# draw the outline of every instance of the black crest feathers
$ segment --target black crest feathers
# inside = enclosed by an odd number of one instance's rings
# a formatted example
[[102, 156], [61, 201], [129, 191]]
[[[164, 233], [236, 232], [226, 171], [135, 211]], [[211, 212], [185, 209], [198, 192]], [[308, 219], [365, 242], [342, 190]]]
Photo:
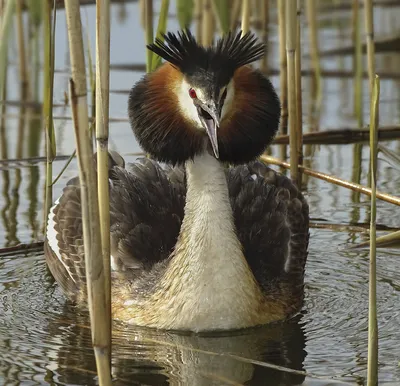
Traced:
[[173, 65], [177, 67], [184, 73], [190, 76], [192, 74], [199, 71], [215, 72], [222, 69], [232, 73], [238, 68], [242, 66], [253, 62], [259, 59], [264, 55], [265, 47], [257, 38], [253, 33], [249, 32], [242, 36], [241, 31], [229, 33], [220, 39], [215, 46], [206, 48], [198, 44], [189, 30], [177, 32], [177, 34], [169, 33], [164, 35], [165, 42], [157, 38], [155, 42], [146, 47]]

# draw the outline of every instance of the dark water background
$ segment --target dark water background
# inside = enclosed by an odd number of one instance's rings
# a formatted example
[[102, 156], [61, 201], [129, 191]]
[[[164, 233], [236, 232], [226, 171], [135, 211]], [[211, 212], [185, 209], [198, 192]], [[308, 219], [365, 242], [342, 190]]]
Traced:
[[[348, 246], [364, 241], [365, 234], [347, 228], [339, 230], [315, 228], [311, 230], [311, 242], [306, 274], [306, 299], [302, 315], [290, 322], [245, 331], [214, 336], [193, 336], [115, 325], [113, 345], [113, 372], [116, 385], [140, 384], [151, 385], [290, 385], [294, 384], [321, 385], [344, 382], [364, 384], [366, 373], [368, 296], [368, 250], [350, 250]], [[47, 271], [42, 253], [0, 256], [0, 384], [15, 385], [91, 385], [96, 383], [95, 366], [91, 345], [87, 316], [66, 303]], [[41, 236], [45, 166], [43, 162], [12, 162], [0, 164], [0, 247], [37, 241]], [[378, 255], [379, 384], [400, 384], [400, 253], [398, 249], [379, 249]], [[314, 222], [334, 224], [364, 223], [369, 221], [369, 198], [319, 180], [309, 179], [305, 190]], [[138, 3], [112, 6], [111, 64], [141, 64], [145, 62], [144, 36], [139, 23]], [[110, 125], [111, 148], [119, 151], [127, 161], [133, 161], [139, 148], [126, 121], [127, 90], [143, 75], [139, 72], [112, 70], [111, 75], [110, 117], [123, 119]], [[323, 93], [320, 123], [321, 130], [356, 127], [357, 122], [353, 114], [354, 82], [352, 78], [326, 77], [323, 81]], [[367, 184], [369, 149], [363, 146], [361, 167], [355, 162], [356, 145], [321, 145], [312, 147], [308, 160], [312, 168], [349, 179], [359, 171], [361, 183]], [[18, 145], [22, 143], [22, 157], [43, 156], [42, 123], [33, 117], [34, 109], [27, 109], [22, 115], [19, 107], [7, 106], [6, 126], [8, 158], [16, 158]], [[320, 13], [320, 50], [351, 44], [351, 17], [350, 10]], [[57, 17], [55, 103], [62, 105], [67, 88], [68, 72], [67, 38], [64, 12], [60, 10]], [[399, 80], [383, 79], [381, 83], [381, 125], [399, 125], [400, 117]], [[386, 8], [377, 7], [375, 11], [376, 36], [400, 33], [400, 7]], [[383, 191], [398, 195], [400, 184], [399, 168], [380, 154], [378, 178], [378, 188]], [[74, 148], [71, 120], [62, 118], [55, 121], [58, 155], [70, 155]], [[378, 201], [377, 223], [389, 227], [400, 227], [400, 208]], [[8, 100], [19, 100], [16, 47], [12, 47], [8, 83]], [[400, 55], [399, 51], [377, 55], [377, 72], [399, 72]], [[278, 42], [275, 8], [271, 12], [269, 62], [271, 68], [278, 68]], [[95, 7], [90, 6], [82, 8], [82, 19], [90, 39], [93, 56], [95, 44]], [[335, 57], [323, 59], [322, 65], [325, 70], [352, 70], [352, 57]], [[311, 80], [306, 76], [303, 80], [304, 120], [305, 132], [310, 126]], [[311, 377], [279, 371], [249, 362], [236, 356], [307, 371]], [[54, 187], [54, 197], [58, 196], [67, 180], [78, 173], [74, 161]], [[365, 78], [363, 85], [364, 122], [368, 121], [368, 84]], [[70, 110], [65, 107], [55, 107], [55, 116], [70, 117]], [[309, 47], [307, 30], [304, 24], [302, 51], [306, 55]], [[399, 153], [400, 144], [398, 140], [384, 143], [389, 148]], [[54, 177], [62, 169], [65, 159], [54, 162]], [[168, 22], [170, 31], [178, 28], [177, 21], [172, 16]], [[279, 78], [272, 75], [271, 79], [279, 92]], [[302, 68], [310, 68], [309, 60], [305, 57]], [[18, 135], [20, 126], [24, 129], [23, 142]], [[278, 154], [278, 147], [272, 147], [273, 154]], [[331, 382], [313, 376], [336, 380]]]

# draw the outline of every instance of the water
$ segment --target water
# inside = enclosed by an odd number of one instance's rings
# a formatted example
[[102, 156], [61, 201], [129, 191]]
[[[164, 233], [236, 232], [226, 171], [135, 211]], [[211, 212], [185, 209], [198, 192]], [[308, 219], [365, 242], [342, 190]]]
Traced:
[[[289, 322], [238, 332], [204, 336], [159, 332], [143, 328], [128, 327], [115, 323], [113, 335], [113, 373], [116, 385], [226, 385], [296, 385], [331, 385], [343, 382], [364, 384], [366, 375], [368, 294], [368, 250], [350, 250], [349, 246], [364, 241], [365, 235], [356, 231], [312, 228], [310, 252], [306, 270], [306, 299], [301, 315]], [[88, 315], [66, 302], [47, 270], [42, 251], [29, 253], [0, 255], [0, 384], [15, 385], [96, 385], [95, 365], [88, 326]], [[43, 162], [0, 163], [0, 247], [32, 242], [40, 238], [43, 221], [43, 188], [45, 171]], [[400, 384], [400, 289], [399, 250], [385, 248], [378, 250], [379, 384]], [[363, 196], [359, 197], [344, 189], [315, 179], [309, 179], [305, 192], [314, 222], [332, 224], [359, 224], [369, 222], [369, 199]], [[130, 2], [127, 6], [113, 5], [112, 20], [111, 63], [144, 63], [144, 36], [138, 25], [139, 5]], [[321, 129], [355, 127], [356, 121], [353, 115], [353, 80], [340, 78], [326, 78], [323, 82], [323, 99], [320, 123]], [[356, 167], [354, 160], [354, 145], [325, 145], [312, 147], [311, 167], [350, 180]], [[322, 17], [321, 48], [326, 49], [350, 42], [349, 12], [333, 12]], [[399, 84], [393, 80], [383, 80], [381, 84], [381, 125], [399, 125]], [[139, 149], [126, 122], [111, 123], [111, 147], [117, 150], [129, 161], [133, 161]], [[400, 176], [398, 170], [380, 156], [378, 185], [380, 190], [397, 194], [400, 189]], [[8, 157], [15, 158], [17, 154], [19, 118], [18, 107], [8, 107], [6, 124]], [[69, 155], [74, 149], [71, 121], [56, 120], [58, 155]], [[400, 208], [378, 201], [377, 223], [391, 227], [400, 227]], [[59, 70], [65, 68], [66, 42], [64, 14], [62, 10], [58, 13], [56, 66]], [[143, 74], [124, 71], [111, 71], [111, 90], [126, 91]], [[380, 8], [375, 13], [380, 34], [394, 32], [396, 21], [392, 10]], [[110, 99], [110, 117], [126, 118], [126, 93], [113, 92]], [[400, 55], [383, 54], [377, 56], [377, 71], [394, 71], [399, 63]], [[277, 68], [277, 41], [276, 14], [271, 12], [270, 65]], [[43, 142], [26, 139], [23, 143], [23, 157], [43, 156]], [[68, 77], [65, 72], [58, 72], [55, 81], [55, 104], [62, 104]], [[351, 69], [350, 57], [323, 60], [323, 69]], [[309, 129], [310, 79], [303, 78], [304, 124]], [[85, 7], [82, 14], [94, 48], [94, 7]], [[16, 66], [12, 65], [8, 77], [9, 100], [18, 100]], [[74, 161], [55, 185], [54, 196], [58, 196], [67, 180], [78, 172]], [[25, 116], [27, 122], [22, 122], [27, 137], [40, 136], [41, 123]], [[366, 184], [368, 171], [368, 148], [363, 148], [360, 175], [360, 182]], [[308, 377], [263, 366], [253, 361], [260, 361], [309, 373]], [[364, 119], [368, 120], [368, 95], [366, 79], [364, 83]], [[56, 107], [56, 116], [70, 116], [69, 108]], [[54, 162], [54, 177], [62, 169], [65, 159]], [[400, 149], [398, 140], [383, 144], [396, 151]], [[168, 25], [171, 30], [177, 29], [176, 21], [171, 18]], [[307, 53], [308, 41], [305, 30], [303, 52]], [[122, 10], [126, 11], [125, 22], [118, 20]], [[272, 82], [279, 90], [279, 79], [273, 75]], [[307, 68], [309, 64], [306, 58], [302, 67]]]

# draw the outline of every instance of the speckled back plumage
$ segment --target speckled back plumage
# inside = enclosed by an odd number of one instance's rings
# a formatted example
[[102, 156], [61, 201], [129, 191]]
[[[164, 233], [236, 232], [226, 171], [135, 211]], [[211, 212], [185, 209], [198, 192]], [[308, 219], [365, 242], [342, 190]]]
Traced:
[[[308, 246], [308, 206], [302, 195], [288, 178], [272, 170], [260, 162], [253, 162], [247, 165], [228, 168], [226, 173], [236, 230], [249, 266], [261, 288], [267, 294], [280, 293], [284, 290], [287, 296], [292, 297], [293, 310], [301, 304], [303, 296], [303, 278]], [[124, 279], [132, 283], [136, 293], [150, 292], [162, 275], [176, 243], [183, 220], [186, 190], [184, 167], [163, 168], [155, 161], [145, 158], [125, 169], [114, 165], [110, 171], [110, 197], [111, 253], [114, 259], [114, 272], [118, 274], [118, 280]], [[85, 300], [86, 287], [80, 200], [80, 188], [75, 178], [65, 188], [58, 204], [53, 209], [58, 245], [63, 264], [46, 242], [46, 258], [51, 271], [68, 298], [75, 301]]]

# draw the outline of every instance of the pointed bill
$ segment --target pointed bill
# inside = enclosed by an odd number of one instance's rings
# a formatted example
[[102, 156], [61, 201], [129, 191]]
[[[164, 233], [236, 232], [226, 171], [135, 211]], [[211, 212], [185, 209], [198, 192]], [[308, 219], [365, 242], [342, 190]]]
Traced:
[[199, 107], [207, 113], [207, 117], [200, 113], [199, 114], [200, 119], [202, 122], [205, 128], [209, 138], [216, 158], [219, 159], [219, 151], [218, 144], [217, 129], [219, 128], [220, 120], [218, 110], [218, 108], [213, 101], [212, 103], [207, 104], [203, 104]]
[[204, 121], [206, 128], [207, 133], [211, 142], [212, 147], [216, 158], [218, 159], [219, 157], [218, 141], [217, 134], [217, 125], [214, 119], [205, 119]]

